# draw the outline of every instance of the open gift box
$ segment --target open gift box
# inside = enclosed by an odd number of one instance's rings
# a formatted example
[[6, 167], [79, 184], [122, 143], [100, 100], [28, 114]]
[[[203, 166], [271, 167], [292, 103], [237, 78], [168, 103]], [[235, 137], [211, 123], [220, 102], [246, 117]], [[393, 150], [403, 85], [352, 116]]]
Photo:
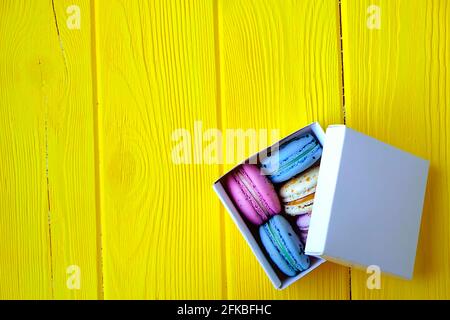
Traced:
[[[326, 260], [349, 266], [364, 267], [375, 264], [382, 272], [411, 279], [413, 272], [428, 171], [429, 162], [386, 144], [342, 125], [328, 126], [326, 134], [318, 123], [314, 123], [293, 133], [276, 144], [279, 145], [308, 133], [312, 134], [323, 147], [308, 236], [305, 246], [305, 254], [311, 256], [311, 264], [309, 268], [292, 277], [284, 275], [271, 260], [261, 243], [257, 229], [243, 217], [227, 193], [223, 180], [227, 173], [214, 183], [214, 189], [270, 279], [276, 288], [283, 289], [315, 269]], [[269, 148], [254, 155], [243, 162], [257, 163], [267, 155]]]

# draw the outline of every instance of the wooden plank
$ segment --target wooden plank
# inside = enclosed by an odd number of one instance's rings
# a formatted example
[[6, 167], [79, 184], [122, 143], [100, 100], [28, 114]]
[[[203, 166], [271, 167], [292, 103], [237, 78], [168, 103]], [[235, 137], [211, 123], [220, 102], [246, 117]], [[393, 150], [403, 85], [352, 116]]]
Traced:
[[[264, 142], [266, 136], [263, 131], [263, 139], [257, 143], [252, 143], [245, 152], [247, 156], [264, 147], [293, 131], [314, 121], [319, 121], [324, 127], [332, 123], [342, 123], [343, 119], [341, 112], [341, 81], [338, 8], [336, 1], [235, 1], [225, 0], [218, 3], [218, 26], [220, 61], [221, 100], [221, 116], [223, 129], [237, 128], [259, 130], [268, 129], [269, 138]], [[226, 233], [227, 297], [233, 299], [315, 299], [324, 298], [345, 299], [349, 297], [349, 273], [347, 268], [331, 264], [324, 265], [297, 283], [282, 291], [275, 290], [230, 218], [226, 217]], [[272, 129], [278, 129], [278, 137], [270, 134]], [[244, 156], [236, 156], [235, 162], [243, 160]], [[229, 169], [233, 162], [226, 163], [225, 169]]]
[[[2, 160], [1, 180], [2, 200], [0, 206], [0, 234], [2, 245], [0, 253], [0, 298], [14, 299], [63, 298], [97, 298], [95, 215], [95, 196], [92, 192], [94, 184], [92, 147], [93, 135], [90, 63], [89, 18], [86, 19], [85, 28], [71, 35], [61, 27], [59, 37], [51, 1], [28, 2], [18, 1], [2, 1], [0, 13], [2, 40], [0, 44], [0, 54], [2, 58], [0, 77], [1, 113], [0, 128], [2, 135], [0, 146]], [[81, 267], [81, 290], [69, 291], [66, 285], [67, 278], [66, 269], [71, 263]], [[57, 16], [64, 21], [66, 1], [57, 4]], [[81, 1], [88, 15], [88, 1]]]
[[[414, 278], [410, 282], [383, 275], [380, 290], [367, 290], [366, 285], [367, 274], [362, 271], [352, 271], [352, 297], [358, 299], [408, 299], [446, 299], [450, 298], [449, 236], [450, 232], [449, 204], [450, 190], [449, 184], [450, 164], [448, 158], [450, 143], [448, 126], [450, 122], [449, 103], [450, 81], [448, 72], [450, 45], [450, 6], [448, 1], [378, 1], [342, 0], [343, 41], [344, 47], [344, 75], [347, 122], [349, 126], [418, 155], [431, 160], [431, 165], [417, 254]], [[368, 9], [370, 5], [377, 5], [381, 12], [380, 29], [368, 29], [376, 25], [377, 8]]]
[[2, 165], [0, 182], [1, 186], [0, 219], [0, 238], [3, 246], [0, 252], [0, 299], [18, 299], [51, 298], [52, 294], [51, 281], [51, 261], [47, 217], [48, 213], [45, 148], [45, 101], [43, 97], [45, 88], [42, 79], [41, 55], [45, 48], [41, 33], [43, 28], [49, 27], [49, 17], [42, 3], [34, 2], [2, 1], [0, 12], [2, 41], [0, 41], [0, 53], [2, 60], [0, 67], [0, 87], [1, 103], [0, 127], [2, 138], [0, 142]]
[[[53, 269], [54, 299], [95, 299], [101, 296], [101, 265], [100, 252], [97, 234], [94, 140], [94, 120], [92, 59], [91, 52], [91, 0], [59, 0], [53, 2], [53, 20], [46, 23], [51, 23], [51, 60], [58, 62], [49, 69], [49, 79], [45, 79], [51, 91], [47, 98], [48, 104], [48, 176], [49, 186], [50, 218]], [[79, 276], [79, 284], [75, 278]], [[80, 24], [78, 29], [77, 20]]]
[[97, 51], [98, 55], [100, 172], [104, 277], [104, 298], [167, 298], [176, 299], [223, 298], [224, 286], [221, 239], [222, 233], [219, 201], [213, 192], [212, 185], [219, 174], [218, 164], [194, 164], [194, 152], [188, 164], [176, 164], [172, 158], [172, 150], [179, 142], [174, 132], [189, 133], [194, 144], [195, 123], [202, 125], [204, 130], [217, 127], [216, 100], [216, 86], [213, 1], [118, 1], [96, 2]]

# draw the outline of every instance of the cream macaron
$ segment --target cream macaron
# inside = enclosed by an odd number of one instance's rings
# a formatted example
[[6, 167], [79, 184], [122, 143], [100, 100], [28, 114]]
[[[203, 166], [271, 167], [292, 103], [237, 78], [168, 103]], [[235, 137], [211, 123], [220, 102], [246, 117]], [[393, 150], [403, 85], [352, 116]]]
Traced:
[[311, 213], [314, 201], [314, 197], [319, 173], [319, 165], [309, 169], [302, 174], [290, 180], [282, 186], [279, 192], [283, 202], [286, 213], [294, 216], [304, 214]]

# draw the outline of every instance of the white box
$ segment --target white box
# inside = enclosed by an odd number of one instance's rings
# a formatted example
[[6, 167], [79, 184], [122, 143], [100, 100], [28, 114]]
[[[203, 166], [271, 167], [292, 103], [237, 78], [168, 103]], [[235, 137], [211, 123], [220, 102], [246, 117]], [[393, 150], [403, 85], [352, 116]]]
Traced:
[[[323, 146], [323, 151], [313, 210], [305, 252], [309, 255], [316, 256], [310, 268], [294, 277], [287, 277], [276, 271], [260, 242], [257, 233], [252, 232], [225, 191], [220, 179], [213, 184], [215, 190], [275, 287], [279, 289], [283, 289], [315, 269], [327, 259], [345, 265], [362, 267], [375, 264], [384, 272], [408, 278], [412, 277], [428, 170], [429, 162], [419, 158], [341, 125], [335, 125], [328, 127], [326, 135], [318, 123], [314, 123], [280, 140], [279, 144], [308, 132], [312, 133]], [[260, 154], [265, 156], [267, 149], [247, 159], [252, 161]]]
[[377, 265], [383, 272], [406, 278], [412, 278], [426, 185], [429, 162], [367, 136], [341, 125], [327, 127], [326, 142], [324, 147], [306, 248], [305, 253], [321, 256], [328, 260], [351, 266], [365, 267], [371, 265]]

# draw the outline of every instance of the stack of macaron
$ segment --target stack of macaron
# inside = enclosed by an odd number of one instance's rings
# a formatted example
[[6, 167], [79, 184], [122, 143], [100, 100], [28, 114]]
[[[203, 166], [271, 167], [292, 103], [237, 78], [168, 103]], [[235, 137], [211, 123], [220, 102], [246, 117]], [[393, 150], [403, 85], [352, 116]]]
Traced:
[[306, 243], [309, 227], [316, 188], [319, 172], [319, 166], [315, 166], [307, 170], [303, 173], [291, 179], [282, 186], [279, 191], [284, 206], [284, 210], [286, 214], [297, 217], [296, 222], [300, 232], [300, 236], [303, 243]]
[[[309, 132], [301, 136], [296, 137], [282, 144], [277, 151], [262, 160], [258, 165], [252, 164], [241, 164], [225, 177], [225, 188], [239, 211], [246, 220], [256, 227], [254, 236], [259, 236], [261, 242], [274, 264], [287, 276], [294, 276], [310, 267], [310, 259], [304, 252], [304, 246], [308, 231], [319, 168], [316, 164], [322, 155], [322, 147], [315, 137]], [[295, 231], [292, 225], [296, 226]], [[280, 197], [283, 204], [281, 206]]]

